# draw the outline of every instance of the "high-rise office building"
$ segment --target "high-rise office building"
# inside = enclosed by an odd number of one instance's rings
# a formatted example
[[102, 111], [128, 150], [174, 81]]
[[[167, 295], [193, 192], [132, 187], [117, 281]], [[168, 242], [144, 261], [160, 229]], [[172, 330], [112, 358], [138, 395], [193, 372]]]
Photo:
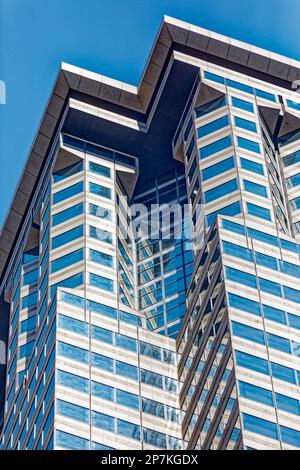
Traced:
[[[295, 81], [300, 79], [300, 63], [165, 16], [138, 88], [66, 64], [62, 64], [0, 236], [1, 272], [0, 334], [6, 345], [6, 359], [1, 366], [1, 439], [2, 449], [300, 449], [300, 284], [300, 100]], [[160, 232], [157, 237], [132, 236], [132, 205], [152, 208], [163, 204], [189, 206], [189, 214], [179, 223], [171, 219], [172, 236], [166, 237]], [[189, 233], [203, 233], [204, 241], [198, 246], [181, 227], [187, 224]], [[199, 225], [199, 206], [204, 215]]]

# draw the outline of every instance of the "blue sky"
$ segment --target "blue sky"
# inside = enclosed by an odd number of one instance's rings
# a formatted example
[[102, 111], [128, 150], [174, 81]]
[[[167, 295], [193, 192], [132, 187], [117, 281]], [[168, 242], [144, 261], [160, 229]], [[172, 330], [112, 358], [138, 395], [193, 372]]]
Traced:
[[42, 0], [1, 0], [0, 13], [0, 79], [5, 81], [7, 90], [6, 105], [0, 105], [0, 226], [4, 219], [46, 103], [60, 63], [64, 61], [132, 84], [137, 84], [158, 28], [164, 14], [169, 15], [270, 50], [300, 60], [299, 0], [211, 0]]

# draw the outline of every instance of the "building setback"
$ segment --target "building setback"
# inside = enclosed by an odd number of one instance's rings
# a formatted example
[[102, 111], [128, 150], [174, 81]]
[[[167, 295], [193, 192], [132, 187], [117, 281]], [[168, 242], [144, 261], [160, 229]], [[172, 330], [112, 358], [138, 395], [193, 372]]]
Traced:
[[[0, 338], [6, 345], [6, 364], [0, 366], [1, 440], [2, 449], [275, 449], [300, 449], [300, 283], [300, 97], [292, 83], [300, 78], [300, 63], [169, 17], [164, 17], [138, 88], [67, 64], [62, 64], [0, 235], [1, 310]], [[197, 207], [201, 205], [205, 214], [200, 228], [205, 236], [203, 247], [191, 246], [187, 237], [147, 239], [121, 236], [131, 223], [130, 208], [132, 204], [190, 204], [189, 229], [199, 230]]]

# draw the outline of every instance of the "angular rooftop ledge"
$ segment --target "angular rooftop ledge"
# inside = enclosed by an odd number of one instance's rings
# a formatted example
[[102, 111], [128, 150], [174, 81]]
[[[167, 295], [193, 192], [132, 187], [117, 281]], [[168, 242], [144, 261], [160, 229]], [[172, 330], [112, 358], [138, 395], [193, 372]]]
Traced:
[[19, 231], [44, 161], [71, 91], [79, 92], [100, 101], [145, 115], [149, 110], [160, 76], [169, 57], [170, 50], [177, 45], [187, 48], [190, 52], [206, 54], [209, 59], [223, 60], [223, 66], [239, 66], [251, 71], [264, 74], [266, 78], [279, 79], [281, 84], [290, 89], [292, 81], [300, 79], [300, 62], [207, 30], [168, 16], [164, 16], [138, 86], [133, 86], [69, 64], [62, 63], [51, 93], [43, 116], [36, 134], [0, 234], [0, 277], [2, 275], [17, 235]]

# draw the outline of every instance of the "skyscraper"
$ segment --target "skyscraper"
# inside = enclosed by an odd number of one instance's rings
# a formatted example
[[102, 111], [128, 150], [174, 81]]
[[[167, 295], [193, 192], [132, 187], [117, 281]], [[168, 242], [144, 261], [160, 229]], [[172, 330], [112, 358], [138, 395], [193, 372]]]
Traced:
[[[0, 331], [7, 355], [1, 366], [1, 427], [2, 449], [300, 449], [300, 244], [300, 97], [295, 84], [300, 78], [300, 63], [165, 16], [138, 87], [131, 86], [67, 64], [62, 64], [0, 236], [1, 302]], [[132, 207], [149, 209], [144, 227], [150, 224], [149, 214], [171, 229], [171, 236], [145, 236], [139, 226], [134, 237]], [[190, 212], [178, 221], [175, 216], [165, 224], [166, 215], [159, 210], [160, 205], [188, 207]], [[197, 244], [191, 234], [200, 234], [202, 243]]]

